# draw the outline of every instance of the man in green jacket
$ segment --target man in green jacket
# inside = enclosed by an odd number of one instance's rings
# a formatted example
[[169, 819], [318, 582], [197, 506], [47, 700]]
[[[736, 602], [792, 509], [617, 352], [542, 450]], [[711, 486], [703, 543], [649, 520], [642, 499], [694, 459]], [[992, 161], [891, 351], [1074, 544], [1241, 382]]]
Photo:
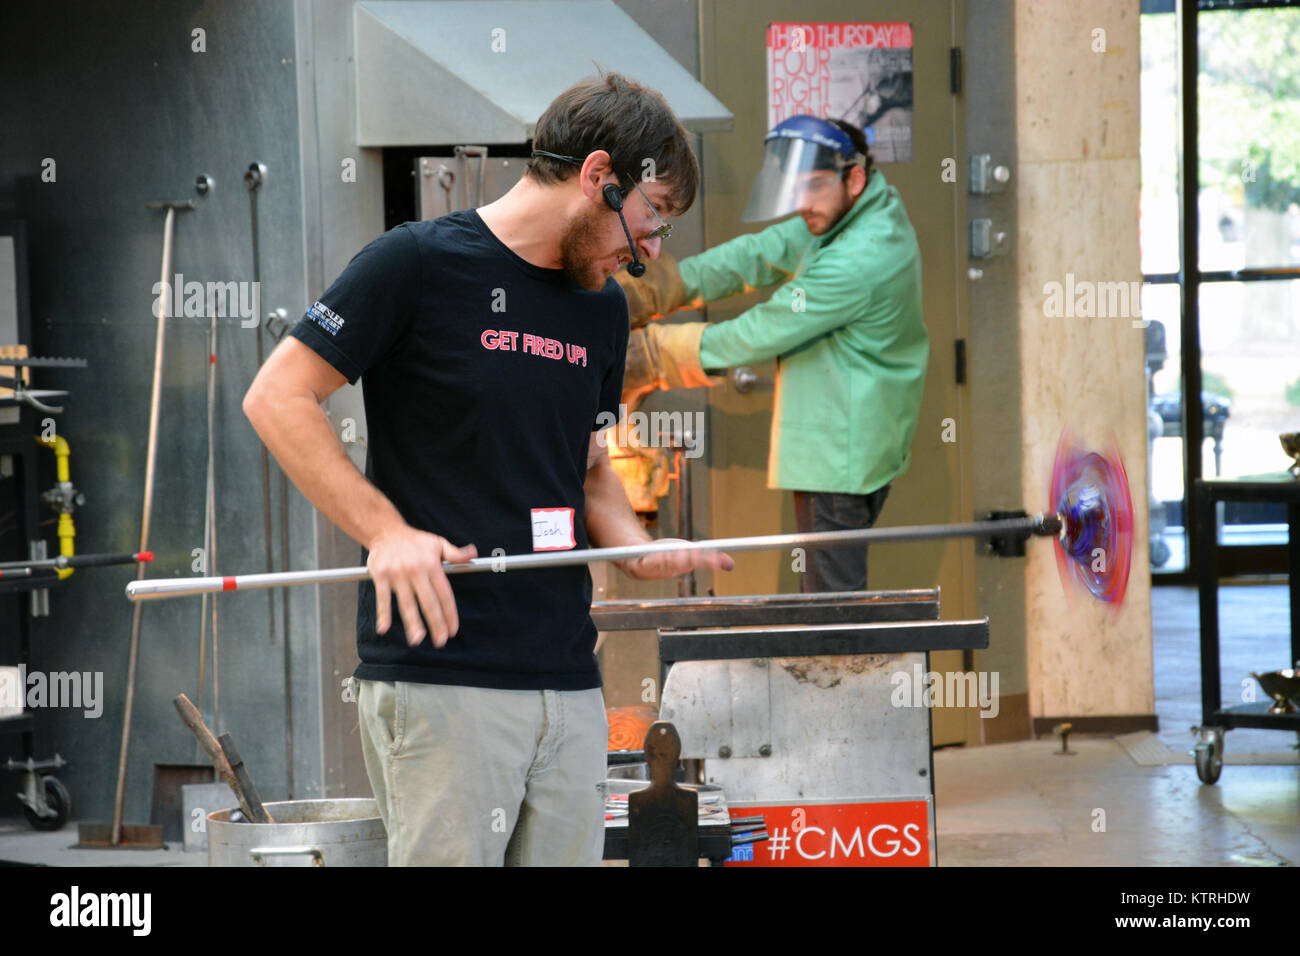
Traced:
[[[654, 383], [662, 389], [720, 383], [711, 371], [777, 358], [778, 366], [768, 474], [768, 487], [793, 490], [799, 532], [871, 527], [876, 521], [892, 481], [906, 470], [923, 394], [929, 343], [922, 316], [920, 255], [915, 234], [898, 193], [873, 166], [861, 131], [847, 123], [800, 116], [781, 123], [766, 138], [766, 156], [745, 215], [747, 222], [799, 213], [760, 232], [744, 235], [678, 263], [661, 254], [640, 279], [616, 276], [628, 297], [632, 331], [624, 391]], [[866, 554], [864, 549], [810, 550], [801, 591], [858, 590], [866, 588]], [[752, 290], [776, 287], [769, 300], [724, 323], [659, 323], [646, 320]]]

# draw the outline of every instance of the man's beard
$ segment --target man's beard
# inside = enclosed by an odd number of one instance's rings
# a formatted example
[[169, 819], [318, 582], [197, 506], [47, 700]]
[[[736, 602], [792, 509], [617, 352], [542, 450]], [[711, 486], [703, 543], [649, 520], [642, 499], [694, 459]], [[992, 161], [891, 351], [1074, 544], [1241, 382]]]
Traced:
[[561, 240], [561, 267], [569, 278], [588, 291], [600, 291], [608, 281], [600, 266], [600, 252], [595, 223], [602, 213], [598, 210], [592, 209], [575, 217], [568, 226]]
[[814, 235], [823, 235], [835, 227], [843, 218], [854, 204], [854, 200], [849, 196], [847, 181], [841, 185], [840, 201], [836, 210], [827, 214], [822, 214], [817, 217], [818, 224], [822, 229]]

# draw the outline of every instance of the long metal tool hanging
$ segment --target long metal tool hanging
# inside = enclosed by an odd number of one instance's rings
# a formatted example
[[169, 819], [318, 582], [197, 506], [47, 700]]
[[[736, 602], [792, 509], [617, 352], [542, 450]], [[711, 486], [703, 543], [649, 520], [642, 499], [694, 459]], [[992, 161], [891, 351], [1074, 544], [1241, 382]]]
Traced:
[[[176, 210], [194, 209], [196, 204], [195, 200], [147, 202], [149, 208], [165, 209], [161, 271], [161, 289], [156, 327], [155, 351], [146, 457], [145, 482], [139, 552], [147, 552], [151, 522], [166, 328], [172, 297], [172, 251]], [[129, 652], [127, 683], [111, 837], [111, 844], [118, 845], [121, 841], [127, 765], [141, 622], [141, 609], [137, 607], [133, 613]], [[137, 579], [142, 579], [146, 570], [142, 562], [137, 569]]]
[[[286, 766], [288, 799], [294, 798], [294, 750], [290, 605], [289, 595], [286, 591], [282, 598], [282, 611]], [[258, 191], [267, 178], [267, 167], [259, 162], [252, 162], [244, 176], [250, 197], [252, 250], [254, 281], [258, 294], [255, 298], [258, 304], [257, 359], [259, 371], [264, 361], [264, 325], [260, 307], [260, 251], [258, 209]], [[283, 469], [279, 469], [279, 502], [281, 557], [281, 572], [287, 572], [289, 559], [288, 479]], [[264, 510], [267, 572], [271, 572], [273, 565], [271, 542], [271, 512], [268, 450], [263, 442], [261, 448], [263, 478]], [[268, 600], [268, 625], [271, 642], [275, 641], [274, 612], [274, 598]]]
[[[783, 534], [677, 542], [663, 541], [640, 545], [567, 551], [553, 551], [481, 558], [458, 564], [443, 563], [443, 571], [448, 574], [535, 569], [578, 565], [596, 561], [619, 561], [660, 553], [699, 551], [725, 551], [732, 552], [781, 549], [789, 547], [846, 547], [871, 543], [900, 542], [967, 537], [1019, 535], [1058, 536], [1063, 526], [1059, 516], [1040, 513], [1034, 516], [967, 523]], [[126, 588], [127, 597], [136, 601], [227, 591], [363, 580], [371, 575], [366, 567], [353, 567], [276, 573], [132, 582]]]
[[[252, 271], [254, 287], [259, 293], [254, 297], [257, 304], [256, 360], [259, 372], [264, 362], [264, 335], [260, 312], [260, 261], [258, 207], [258, 192], [265, 178], [266, 166], [256, 162], [251, 164], [244, 175], [244, 183], [249, 192], [251, 224]], [[271, 501], [270, 493], [269, 453], [265, 444], [261, 443], [261, 457], [264, 523], [265, 568], [269, 574], [273, 569]], [[275, 634], [274, 615], [274, 597], [268, 597], [268, 637], [273, 643]]]
[[[209, 305], [210, 324], [207, 345], [207, 453], [204, 519], [204, 539], [203, 550], [205, 570], [215, 566], [217, 559], [215, 451], [215, 399], [217, 352], [217, 324], [216, 309]], [[213, 658], [213, 724], [221, 732], [220, 712], [218, 603], [213, 599], [211, 611]], [[208, 618], [208, 602], [205, 596], [200, 609], [200, 647], [198, 672], [199, 708], [203, 707], [206, 685], [205, 676]], [[196, 760], [201, 752], [196, 748]]]

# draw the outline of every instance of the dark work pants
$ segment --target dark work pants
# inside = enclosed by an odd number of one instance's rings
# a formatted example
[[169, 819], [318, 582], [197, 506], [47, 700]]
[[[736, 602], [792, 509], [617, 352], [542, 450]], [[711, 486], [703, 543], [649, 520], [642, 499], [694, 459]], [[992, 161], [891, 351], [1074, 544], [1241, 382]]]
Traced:
[[[794, 505], [797, 529], [800, 533], [869, 528], [875, 525], [891, 486], [886, 485], [871, 494], [863, 495], [832, 493], [794, 492]], [[801, 593], [866, 590], [867, 576], [867, 548], [863, 546], [858, 548], [806, 549], [806, 568], [800, 576]]]

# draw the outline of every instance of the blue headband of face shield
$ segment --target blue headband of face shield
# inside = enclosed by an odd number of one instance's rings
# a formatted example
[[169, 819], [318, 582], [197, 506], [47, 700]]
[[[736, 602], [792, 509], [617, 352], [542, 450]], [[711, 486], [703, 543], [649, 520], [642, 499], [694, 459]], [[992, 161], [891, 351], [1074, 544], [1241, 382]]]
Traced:
[[851, 138], [836, 125], [826, 120], [810, 116], [796, 116], [782, 122], [766, 136], [764, 158], [743, 217], [745, 221], [761, 221], [786, 215], [796, 210], [811, 183], [819, 178], [816, 174], [841, 173], [850, 165], [865, 165], [866, 157], [856, 149]]

